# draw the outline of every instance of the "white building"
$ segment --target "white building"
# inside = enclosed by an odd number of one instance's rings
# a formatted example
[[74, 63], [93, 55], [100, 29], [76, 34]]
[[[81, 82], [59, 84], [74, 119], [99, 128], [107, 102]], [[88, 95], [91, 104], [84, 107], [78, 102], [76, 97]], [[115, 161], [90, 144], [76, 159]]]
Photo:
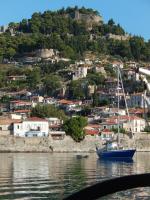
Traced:
[[[126, 115], [122, 116], [119, 116], [119, 126], [120, 128], [124, 128], [125, 130], [125, 131], [129, 132], [132, 131], [133, 133], [137, 133], [143, 131], [144, 131], [145, 127], [146, 127], [146, 123], [145, 119], [135, 116], [130, 116], [130, 117]], [[104, 128], [110, 128], [108, 129], [117, 128], [118, 126], [118, 116], [114, 116], [109, 118], [106, 120], [106, 122], [101, 123], [101, 125], [105, 125]]]
[[77, 70], [77, 72], [76, 70], [73, 76], [73, 80], [77, 80], [81, 78], [85, 78], [87, 75], [87, 67], [79, 67]]
[[22, 120], [15, 119], [11, 119], [7, 117], [0, 117], [0, 135], [11, 135], [13, 132], [13, 123], [18, 123]]
[[37, 95], [39, 96], [33, 96], [31, 97], [31, 101], [35, 103], [43, 103], [44, 99], [44, 98], [45, 97], [41, 96]]
[[136, 94], [131, 94], [131, 95], [127, 97], [127, 103], [128, 107], [132, 107], [145, 108], [143, 107], [147, 108], [147, 102], [150, 102], [150, 97], [148, 96], [147, 95], [145, 98], [143, 93], [134, 93]]
[[123, 128], [127, 131], [132, 131], [133, 133], [137, 133], [143, 131], [144, 131], [145, 127], [146, 127], [146, 123], [145, 120], [139, 117], [135, 116], [130, 116], [130, 122], [128, 119], [127, 121], [123, 123]]
[[58, 125], [62, 125], [63, 124], [63, 120], [56, 118], [52, 117], [50, 118], [46, 118], [49, 124], [49, 126]]
[[32, 118], [29, 118], [19, 123], [14, 123], [13, 128], [13, 132], [14, 136], [27, 137], [37, 137], [48, 136], [49, 130], [49, 125], [47, 120], [45, 119], [43, 119], [35, 117], [30, 117]]
[[113, 69], [114, 68], [118, 67], [122, 69], [123, 69], [124, 66], [122, 62], [116, 61], [115, 60], [112, 64]]
[[112, 140], [114, 136], [114, 132], [108, 129], [105, 129], [101, 131], [101, 139], [107, 141]]
[[57, 103], [57, 100], [55, 98], [51, 97], [45, 97], [43, 101], [44, 104], [52, 104], [50, 105], [55, 104]]

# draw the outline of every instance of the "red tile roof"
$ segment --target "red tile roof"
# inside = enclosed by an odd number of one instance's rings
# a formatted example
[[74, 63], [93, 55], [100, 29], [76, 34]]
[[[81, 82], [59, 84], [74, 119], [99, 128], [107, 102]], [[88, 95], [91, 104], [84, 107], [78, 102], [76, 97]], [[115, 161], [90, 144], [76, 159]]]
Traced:
[[73, 104], [73, 101], [68, 100], [64, 99], [60, 100], [59, 99], [58, 103], [63, 104]]
[[86, 135], [98, 135], [99, 133], [99, 131], [98, 130], [86, 129], [85, 131]]
[[145, 112], [143, 108], [132, 108], [134, 109], [130, 109], [129, 112], [129, 113], [136, 114], [145, 114], [143, 113], [148, 111], [148, 109], [145, 109]]
[[[120, 115], [119, 118], [119, 120], [141, 120], [142, 118], [135, 116], [134, 116]], [[109, 118], [108, 117], [107, 121], [116, 121], [117, 123], [118, 117], [119, 116], [113, 116]]]
[[16, 119], [4, 118], [0, 118], [0, 125], [9, 125], [13, 123], [19, 123], [22, 121], [18, 119]]
[[101, 132], [103, 133], [112, 134], [114, 132], [108, 129], [105, 129]]
[[29, 117], [31, 118], [27, 118], [26, 121], [42, 121], [45, 122], [43, 121], [48, 122], [48, 120], [42, 118], [34, 117]]
[[18, 110], [14, 111], [14, 113], [28, 113], [32, 111], [30, 110]]
[[10, 101], [10, 103], [18, 104], [22, 105], [20, 104], [27, 105], [31, 105], [33, 103], [29, 102], [17, 100], [13, 100], [15, 101]]
[[101, 125], [97, 124], [89, 124], [84, 128], [89, 128], [87, 127], [92, 128], [101, 128]]
[[59, 125], [55, 124], [51, 125], [49, 125], [49, 128], [60, 128], [61, 127], [60, 123]]

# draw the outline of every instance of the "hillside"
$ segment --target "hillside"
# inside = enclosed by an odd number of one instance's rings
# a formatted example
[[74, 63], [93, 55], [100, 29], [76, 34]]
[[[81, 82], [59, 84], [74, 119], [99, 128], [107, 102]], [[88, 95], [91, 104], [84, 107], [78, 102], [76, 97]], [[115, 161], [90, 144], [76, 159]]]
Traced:
[[102, 18], [98, 12], [91, 9], [81, 8], [76, 7], [72, 8], [63, 9], [56, 11], [46, 11], [43, 13], [34, 13], [30, 19], [24, 19], [19, 23], [11, 22], [8, 27], [5, 31], [1, 32], [0, 37], [0, 60], [2, 63], [3, 59], [13, 60], [27, 53], [33, 52], [36, 50], [44, 48], [49, 49], [56, 49], [60, 52], [62, 56], [70, 58], [74, 60], [83, 56], [85, 51], [91, 51], [95, 53], [106, 55], [117, 56], [122, 59], [128, 60], [132, 59], [137, 61], [141, 60], [146, 62], [150, 61], [150, 42], [145, 42], [143, 38], [138, 36], [133, 36], [126, 34], [126, 32], [119, 24], [115, 24], [115, 22], [111, 19], [106, 23], [103, 22]]

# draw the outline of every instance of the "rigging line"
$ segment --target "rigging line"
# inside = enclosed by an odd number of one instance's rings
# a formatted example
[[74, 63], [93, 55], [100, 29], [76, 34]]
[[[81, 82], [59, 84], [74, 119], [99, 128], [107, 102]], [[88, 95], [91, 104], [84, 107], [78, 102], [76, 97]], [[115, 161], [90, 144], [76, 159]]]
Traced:
[[[119, 73], [121, 84], [121, 88], [122, 86], [123, 93], [125, 104], [126, 109], [129, 120], [130, 130], [131, 130], [132, 138], [134, 139], [133, 131], [131, 123], [131, 120], [128, 108], [126, 97], [124, 88], [123, 84], [122, 77], [120, 70], [119, 69]], [[135, 144], [135, 141], [134, 142]]]
[[119, 99], [120, 101], [119, 97], [119, 93], [120, 95], [119, 90], [119, 84], [120, 86], [119, 81], [119, 66], [117, 66], [117, 80], [118, 78], [117, 87], [117, 91], [118, 95], [117, 93], [118, 97], [118, 118], [117, 116], [118, 120], [118, 144], [120, 144], [120, 139], [119, 135], [120, 127], [119, 128], [120, 123], [119, 110], [120, 105], [119, 104]]

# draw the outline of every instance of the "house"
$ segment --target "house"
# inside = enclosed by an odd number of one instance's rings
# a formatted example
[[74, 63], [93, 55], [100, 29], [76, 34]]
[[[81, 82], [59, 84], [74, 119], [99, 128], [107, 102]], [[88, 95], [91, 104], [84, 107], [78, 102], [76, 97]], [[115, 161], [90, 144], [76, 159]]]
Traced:
[[146, 116], [144, 115], [148, 113], [148, 109], [140, 108], [132, 108], [130, 109], [129, 110], [130, 117], [131, 115], [135, 116], [135, 115], [139, 117], [143, 118]]
[[104, 67], [100, 65], [96, 65], [95, 67], [94, 65], [93, 71], [97, 73], [101, 73], [106, 79], [107, 75], [107, 74]]
[[11, 83], [13, 81], [21, 81], [26, 80], [26, 75], [15, 75], [13, 76], [12, 74], [11, 76], [7, 76], [7, 82]]
[[88, 130], [93, 130], [91, 129], [96, 130], [100, 131], [102, 127], [101, 126], [100, 124], [89, 124], [83, 129]]
[[91, 96], [93, 95], [96, 89], [96, 86], [94, 85], [88, 85], [88, 95]]
[[73, 76], [73, 80], [77, 80], [81, 78], [85, 78], [87, 75], [87, 67], [83, 67], [85, 66], [81, 67], [77, 67], [79, 68], [74, 72]]
[[115, 92], [117, 87], [117, 79], [112, 78], [108, 78], [105, 82], [106, 87], [105, 90], [106, 91], [102, 91], [107, 93], [110, 94], [111, 94]]
[[[108, 130], [117, 129], [118, 128], [118, 124], [116, 120], [107, 120], [99, 124], [101, 125], [103, 129], [110, 129]], [[119, 124], [120, 129], [121, 128], [123, 128], [123, 124], [121, 121]]]
[[133, 61], [129, 61], [124, 64], [126, 64], [128, 68], [133, 69], [135, 69], [137, 67], [137, 63]]
[[27, 110], [30, 110], [32, 107], [32, 102], [27, 101], [15, 100], [14, 101], [10, 101], [9, 107], [10, 111], [19, 110], [25, 110], [23, 109]]
[[104, 129], [102, 130], [100, 136], [101, 134], [101, 139], [104, 140], [108, 140], [106, 141], [111, 140], [112, 140], [114, 136], [114, 132], [108, 129]]
[[83, 104], [84, 106], [88, 106], [92, 105], [93, 101], [93, 99], [85, 99], [84, 101], [83, 99]]
[[129, 107], [133, 108], [132, 107], [145, 108], [143, 107], [147, 108], [147, 104], [146, 101], [150, 101], [150, 96], [144, 97], [144, 94], [142, 93], [133, 93], [135, 94], [131, 94], [131, 95], [127, 97], [127, 103], [128, 107]]
[[50, 136], [51, 136], [53, 140], [63, 140], [64, 139], [66, 134], [65, 131], [52, 131], [50, 132]]
[[99, 121], [100, 120], [100, 116], [98, 115], [88, 115], [87, 117], [88, 123], [95, 123]]
[[31, 110], [15, 110], [14, 112], [10, 113], [11, 119], [25, 119], [29, 117], [31, 112]]
[[49, 126], [50, 127], [57, 126], [61, 126], [63, 124], [63, 120], [62, 120], [58, 118], [50, 117], [52, 118], [45, 118], [48, 120]]
[[55, 140], [60, 140], [64, 139], [65, 135], [66, 135], [65, 130], [64, 132], [62, 128], [63, 122], [64, 121], [58, 118], [45, 118], [48, 120], [49, 126], [49, 136], [50, 136]]
[[[126, 115], [122, 116], [114, 116], [107, 119], [103, 122], [100, 124], [103, 126], [104, 130], [105, 128], [110, 129], [117, 129], [118, 127], [118, 123], [119, 123], [119, 127], [125, 129], [125, 131], [130, 132], [131, 130], [134, 134], [135, 133], [139, 132], [144, 131], [145, 127], [146, 127], [146, 123], [145, 119], [139, 118], [141, 117], [133, 116], [129, 116]], [[119, 119], [119, 122], [118, 121]]]
[[124, 76], [129, 80], [132, 80], [139, 81], [139, 74], [137, 73], [136, 72], [134, 69], [128, 68], [130, 69], [124, 69], [123, 72]]
[[8, 107], [7, 103], [0, 103], [0, 111], [1, 113], [6, 112], [8, 111]]
[[15, 119], [11, 119], [7, 117], [1, 117], [0, 120], [0, 135], [9, 135], [13, 134], [13, 123], [18, 123], [22, 120]]
[[53, 97], [44, 97], [43, 102], [45, 104], [49, 104], [53, 105], [57, 103], [57, 100]]
[[82, 101], [74, 101], [63, 99], [58, 101], [58, 105], [67, 111], [70, 111], [75, 110], [82, 105]]
[[43, 103], [44, 97], [42, 96], [37, 95], [39, 96], [33, 96], [31, 97], [31, 101], [35, 103]]
[[32, 118], [28, 118], [19, 123], [14, 123], [13, 126], [13, 132], [14, 136], [27, 137], [47, 137], [49, 133], [49, 125], [47, 120], [45, 119], [40, 118], [36, 117], [30, 117]]
[[[144, 131], [145, 127], [146, 127], [146, 123], [145, 119], [135, 116], [130, 116], [130, 118], [127, 116], [126, 117], [127, 120], [123, 123], [123, 128], [127, 131], [132, 131], [134, 133], [139, 133], [143, 131]], [[130, 119], [130, 121], [128, 120]]]
[[86, 135], [99, 135], [101, 129], [101, 125], [97, 124], [88, 124], [84, 129]]
[[88, 135], [93, 135], [91, 136], [95, 135], [99, 135], [99, 131], [94, 129], [85, 129], [85, 134]]
[[123, 69], [124, 66], [122, 62], [120, 61], [113, 61], [112, 66], [113, 68], [120, 67], [118, 68]]
[[37, 57], [29, 56], [25, 56], [19, 60], [25, 64], [32, 64], [37, 63], [41, 61], [41, 58]]

